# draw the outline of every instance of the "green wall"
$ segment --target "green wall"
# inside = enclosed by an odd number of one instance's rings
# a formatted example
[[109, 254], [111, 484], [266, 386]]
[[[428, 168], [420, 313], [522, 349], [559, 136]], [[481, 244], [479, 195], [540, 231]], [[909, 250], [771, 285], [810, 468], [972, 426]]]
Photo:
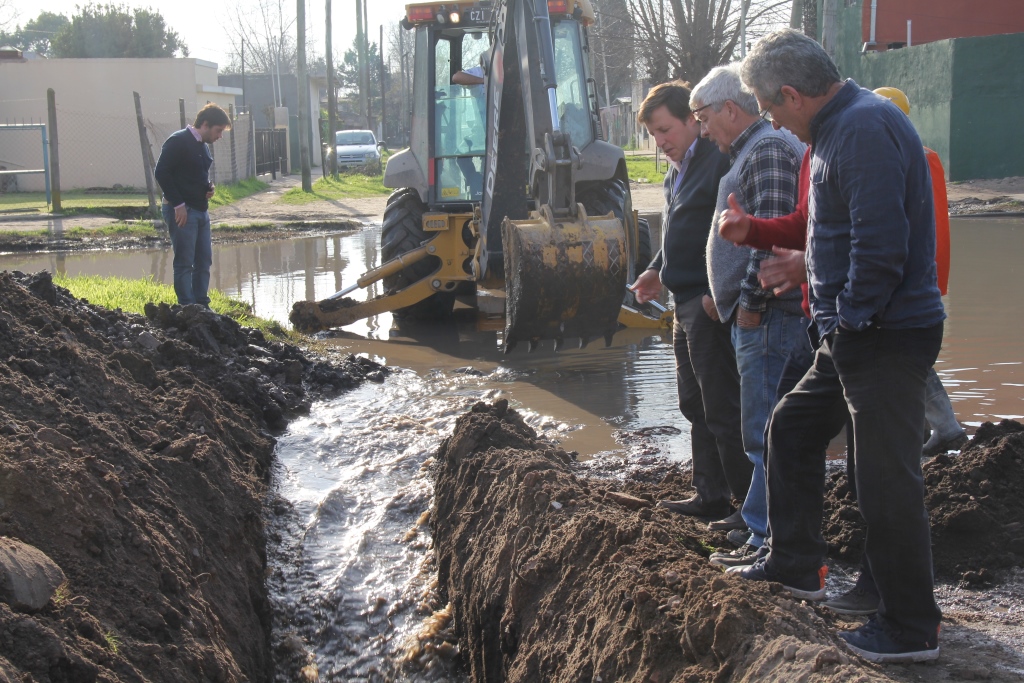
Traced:
[[1024, 136], [1020, 127], [1024, 116], [1024, 33], [954, 39], [954, 55], [952, 72], [953, 90], [951, 109], [949, 177], [953, 180], [976, 178], [998, 178], [1024, 175]]
[[1024, 107], [1024, 33], [944, 40], [886, 52], [862, 54], [862, 0], [856, 0], [849, 6], [839, 0], [835, 61], [842, 76], [852, 78], [861, 86], [872, 89], [883, 86], [897, 87], [906, 93], [911, 103], [911, 118], [924, 144], [939, 153], [949, 180], [960, 180], [1024, 175], [1024, 138], [1019, 125]]

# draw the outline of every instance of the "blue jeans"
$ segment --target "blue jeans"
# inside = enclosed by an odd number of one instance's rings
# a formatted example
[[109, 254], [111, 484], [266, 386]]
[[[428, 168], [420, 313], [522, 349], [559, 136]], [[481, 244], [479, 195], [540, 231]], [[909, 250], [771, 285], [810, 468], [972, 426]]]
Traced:
[[791, 354], [801, 353], [809, 357], [811, 350], [807, 333], [807, 318], [800, 314], [796, 314], [769, 307], [762, 315], [760, 326], [753, 328], [742, 328], [734, 324], [731, 332], [740, 379], [742, 434], [744, 450], [753, 467], [752, 479], [741, 510], [743, 519], [752, 533], [749, 543], [756, 546], [763, 545], [768, 534], [768, 513], [764, 457], [766, 425], [777, 400], [776, 393], [786, 360]]
[[925, 329], [883, 329], [872, 327], [859, 333], [840, 329], [828, 335], [815, 355], [814, 364], [774, 410], [769, 432], [768, 491], [772, 538], [768, 563], [777, 575], [800, 576], [819, 571], [827, 549], [821, 531], [825, 468], [824, 449], [837, 428], [836, 408], [848, 407], [853, 426], [857, 500], [867, 526], [865, 554], [881, 598], [878, 615], [904, 639], [921, 642], [934, 637], [941, 616], [934, 599], [930, 533], [920, 461], [928, 374], [939, 352], [943, 327], [942, 323]]
[[187, 206], [187, 219], [184, 226], [177, 226], [174, 208], [164, 202], [162, 206], [162, 213], [170, 235], [174, 254], [173, 263], [173, 284], [179, 305], [198, 304], [208, 307], [210, 300], [208, 295], [212, 257], [211, 230], [208, 212], [199, 211]]

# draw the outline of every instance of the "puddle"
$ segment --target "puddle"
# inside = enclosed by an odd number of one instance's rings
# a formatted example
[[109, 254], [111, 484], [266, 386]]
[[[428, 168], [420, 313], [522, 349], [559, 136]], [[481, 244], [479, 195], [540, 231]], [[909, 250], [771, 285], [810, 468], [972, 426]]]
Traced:
[[[321, 681], [371, 681], [395, 678], [451, 680], [442, 670], [395, 674], [396, 661], [424, 618], [417, 610], [431, 579], [429, 536], [423, 528], [409, 534], [430, 503], [431, 489], [423, 466], [458, 416], [476, 401], [507, 398], [537, 430], [583, 457], [620, 458], [631, 453], [614, 438], [617, 430], [646, 431], [645, 448], [684, 460], [690, 447], [686, 426], [677, 410], [671, 343], [668, 339], [635, 330], [618, 333], [609, 349], [596, 342], [585, 349], [554, 352], [549, 342], [530, 355], [523, 350], [506, 356], [500, 353], [498, 331], [479, 331], [473, 315], [459, 316], [451, 325], [399, 329], [387, 313], [349, 326], [331, 342], [400, 369], [382, 385], [368, 385], [335, 401], [315, 405], [310, 416], [294, 421], [279, 442], [275, 487], [295, 510], [279, 529], [271, 582], [276, 598], [291, 617], [280, 629], [298, 633], [315, 653]], [[952, 219], [952, 269], [945, 340], [937, 366], [961, 421], [971, 426], [1004, 418], [1024, 419], [1024, 324], [1010, 283], [1024, 245], [1024, 220]], [[379, 225], [363, 231], [285, 241], [215, 245], [211, 285], [252, 305], [255, 313], [285, 323], [293, 301], [321, 299], [355, 281], [359, 274], [378, 265]], [[167, 250], [0, 256], [0, 270], [51, 271], [171, 280], [171, 253]], [[379, 295], [379, 285], [354, 294], [355, 298]]]

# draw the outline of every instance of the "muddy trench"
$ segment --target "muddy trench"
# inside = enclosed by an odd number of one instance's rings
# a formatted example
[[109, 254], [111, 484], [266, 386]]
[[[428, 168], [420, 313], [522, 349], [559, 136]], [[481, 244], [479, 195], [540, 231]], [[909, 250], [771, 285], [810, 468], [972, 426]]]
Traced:
[[[876, 667], [848, 654], [834, 634], [857, 624], [792, 598], [777, 585], [753, 585], [726, 577], [707, 563], [708, 553], [730, 545], [702, 521], [675, 516], [653, 504], [691, 491], [685, 435], [667, 424], [634, 429], [636, 414], [676, 415], [670, 402], [659, 408], [649, 389], [671, 394], [671, 378], [658, 375], [665, 351], [634, 339], [611, 360], [593, 361], [595, 351], [509, 360], [491, 339], [449, 357], [464, 331], [449, 329], [439, 343], [363, 340], [341, 332], [316, 348], [362, 349], [361, 356], [297, 349], [195, 308], [151, 307], [143, 317], [107, 311], [70, 297], [44, 274], [0, 273], [0, 628], [0, 681], [651, 681], [1021, 680], [1024, 675], [1024, 546], [1020, 532], [1024, 517], [1024, 427], [1012, 420], [981, 424], [961, 454], [941, 456], [924, 465], [940, 603], [946, 616], [939, 664]], [[865, 530], [838, 460], [826, 480], [825, 524], [832, 595], [851, 585]], [[580, 414], [600, 404], [587, 418], [618, 448], [590, 456]], [[566, 405], [535, 407], [519, 384], [536, 384], [534, 398], [556, 384]], [[652, 376], [624, 393], [618, 375], [601, 376], [610, 362], [627, 378]], [[504, 388], [515, 383], [518, 398], [510, 409]], [[619, 429], [606, 415], [620, 416], [630, 427]], [[430, 372], [402, 370], [412, 360]]]

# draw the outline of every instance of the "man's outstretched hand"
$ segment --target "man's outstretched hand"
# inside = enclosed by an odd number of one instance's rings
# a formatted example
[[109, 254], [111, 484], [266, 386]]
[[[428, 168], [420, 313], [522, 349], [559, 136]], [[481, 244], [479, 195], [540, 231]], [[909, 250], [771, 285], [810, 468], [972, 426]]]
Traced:
[[729, 208], [722, 211], [720, 217], [719, 232], [722, 237], [738, 245], [742, 245], [748, 237], [750, 229], [750, 218], [738, 203], [734, 194], [730, 192], [728, 199]]

